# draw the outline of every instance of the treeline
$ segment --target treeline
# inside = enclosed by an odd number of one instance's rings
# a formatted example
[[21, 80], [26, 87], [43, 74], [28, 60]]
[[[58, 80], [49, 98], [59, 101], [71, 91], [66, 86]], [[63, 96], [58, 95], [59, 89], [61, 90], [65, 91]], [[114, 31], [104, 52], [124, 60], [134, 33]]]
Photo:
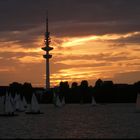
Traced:
[[53, 99], [54, 93], [59, 97], [61, 101], [64, 96], [65, 98], [65, 102], [68, 103], [91, 103], [92, 99], [92, 95], [94, 97], [97, 103], [119, 103], [136, 102], [137, 94], [138, 93], [140, 92], [140, 81], [135, 83], [131, 85], [127, 84], [115, 84], [111, 81], [103, 81], [100, 79], [98, 79], [95, 84], [95, 86], [89, 86], [88, 81], [86, 80], [81, 81], [81, 82], [78, 86], [78, 83], [74, 82], [72, 83], [71, 87], [70, 87], [68, 82], [60, 82], [59, 86], [57, 87], [52, 88], [48, 90], [46, 90], [43, 88], [38, 88], [32, 87], [31, 83], [26, 83], [22, 84], [15, 82], [11, 83], [9, 86], [5, 87], [0, 86], [0, 96], [1, 96], [7, 92], [9, 92], [14, 96], [16, 93], [21, 95], [22, 96], [20, 97], [25, 96], [26, 99], [28, 103], [29, 102], [31, 97], [32, 97], [33, 92], [35, 93], [39, 103], [53, 103]]
[[16, 94], [21, 96], [20, 97], [22, 100], [24, 96], [27, 102], [28, 103], [32, 102], [31, 101], [32, 96], [35, 91], [36, 90], [32, 87], [31, 83], [26, 83], [22, 84], [17, 82], [14, 82], [12, 83], [8, 86], [1, 86], [0, 89], [0, 96], [6, 96], [6, 94], [7, 92], [10, 96], [11, 94], [11, 97], [15, 98]]
[[61, 100], [64, 96], [66, 100], [66, 103], [91, 103], [92, 97], [92, 95], [95, 99], [97, 103], [125, 103], [136, 102], [137, 95], [140, 91], [140, 81], [135, 83], [131, 85], [127, 84], [115, 84], [111, 81], [103, 81], [100, 79], [99, 78], [96, 82], [94, 87], [88, 85], [88, 81], [85, 80], [81, 81], [80, 85], [77, 84], [79, 83], [73, 82], [71, 87], [70, 88], [68, 82], [60, 82], [60, 86], [55, 89], [52, 89], [44, 94], [42, 102], [51, 103], [51, 102], [53, 98], [53, 94], [49, 94], [51, 93], [55, 90], [57, 91]]

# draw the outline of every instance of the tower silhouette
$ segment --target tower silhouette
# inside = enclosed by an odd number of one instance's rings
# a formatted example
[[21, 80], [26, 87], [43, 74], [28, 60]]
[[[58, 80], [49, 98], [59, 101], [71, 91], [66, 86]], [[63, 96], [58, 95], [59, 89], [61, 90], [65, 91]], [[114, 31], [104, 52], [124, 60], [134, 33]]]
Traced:
[[43, 49], [46, 53], [46, 54], [42, 56], [46, 59], [46, 89], [49, 89], [50, 87], [50, 74], [49, 63], [49, 59], [52, 58], [52, 55], [49, 54], [49, 51], [54, 50], [52, 49], [54, 48], [49, 46], [51, 41], [50, 38], [50, 32], [48, 30], [48, 13], [46, 16], [46, 25], [45, 40], [45, 47], [42, 48], [42, 51]]

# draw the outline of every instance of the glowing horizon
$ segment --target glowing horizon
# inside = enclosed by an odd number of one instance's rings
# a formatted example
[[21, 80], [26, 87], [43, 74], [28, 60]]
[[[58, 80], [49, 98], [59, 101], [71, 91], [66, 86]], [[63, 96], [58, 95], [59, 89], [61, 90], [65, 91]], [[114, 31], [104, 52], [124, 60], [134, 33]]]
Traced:
[[[129, 43], [122, 46], [120, 46], [124, 44], [119, 43], [119, 40], [124, 39], [130, 38], [136, 35], [140, 35], [140, 32], [130, 32], [125, 34], [116, 34], [96, 35], [92, 35], [72, 37], [58, 37], [52, 36], [52, 43], [51, 43], [54, 48], [53, 52], [52, 50], [53, 57], [50, 62], [51, 64], [51, 86], [55, 86], [59, 84], [60, 81], [76, 82], [80, 83], [82, 79], [83, 80], [95, 81], [99, 78], [104, 79], [110, 79], [114, 80], [116, 75], [120, 73], [126, 73], [138, 71], [140, 68], [139, 62], [140, 58], [138, 55], [140, 53], [137, 51], [139, 44], [133, 44]], [[45, 62], [42, 56], [43, 52], [40, 48], [44, 45], [43, 42], [43, 37], [39, 36], [32, 44], [30, 42], [30, 48], [24, 48], [25, 44], [21, 44], [17, 41], [1, 42], [0, 46], [2, 46], [0, 49], [0, 53], [8, 53], [13, 56], [6, 59], [15, 63], [19, 64], [19, 75], [22, 67], [26, 68], [30, 66], [30, 70], [33, 70], [31, 66], [32, 65], [34, 69], [35, 67], [34, 65], [40, 66], [41, 75], [36, 76], [40, 79], [37, 84], [31, 80], [34, 79], [29, 76], [27, 81], [31, 82], [34, 85], [44, 85], [45, 79]], [[1, 73], [14, 72], [15, 76], [17, 71], [16, 66], [9, 66], [1, 67], [0, 70]], [[113, 44], [118, 45], [118, 47], [113, 47]], [[0, 60], [5, 60], [1, 55]], [[22, 81], [22, 78], [23, 77], [19, 76], [21, 79], [16, 81]], [[7, 50], [7, 44], [9, 47]], [[31, 77], [33, 77], [33, 73]], [[23, 78], [24, 80], [27, 78]], [[59, 69], [56, 68], [59, 67]], [[27, 72], [28, 74], [28, 69]], [[132, 81], [135, 82], [137, 81]]]

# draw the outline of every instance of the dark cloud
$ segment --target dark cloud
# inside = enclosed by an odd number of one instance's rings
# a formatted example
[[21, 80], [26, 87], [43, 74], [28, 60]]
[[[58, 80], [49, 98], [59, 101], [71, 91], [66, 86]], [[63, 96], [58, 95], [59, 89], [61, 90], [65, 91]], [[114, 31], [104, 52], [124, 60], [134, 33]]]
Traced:
[[69, 0], [71, 1], [61, 0], [58, 1], [54, 0], [0, 0], [0, 18], [2, 19], [0, 22], [0, 31], [19, 30], [25, 30], [38, 27], [36, 26], [44, 26], [45, 20], [45, 12], [47, 8], [49, 10], [50, 28], [51, 32], [58, 35], [84, 34], [102, 34], [116, 32], [121, 32], [138, 31], [140, 28], [140, 12], [139, 8], [140, 2], [139, 0], [116, 0], [118, 1], [110, 0]]
[[[45, 12], [44, 14], [41, 12], [44, 12], [46, 4], [47, 1], [33, 0], [27, 0], [29, 1], [21, 0], [1, 0], [0, 3], [0, 18], [3, 19], [0, 23], [1, 27], [0, 25], [2, 31], [17, 30], [24, 30], [36, 27], [38, 25], [42, 22], [43, 22], [44, 18], [42, 17], [45, 17]], [[41, 7], [45, 7], [42, 9], [41, 11]]]
[[[36, 28], [34, 29], [29, 29], [25, 31], [12, 31], [0, 32], [0, 41], [1, 43], [13, 41], [17, 44], [21, 45], [21, 47], [28, 48], [37, 47], [39, 46], [35, 46], [33, 43], [38, 40], [36, 39], [40, 36], [42, 36], [42, 44], [44, 43], [43, 40], [44, 35], [41, 31], [41, 28]], [[43, 32], [43, 29], [42, 30]]]
[[115, 33], [117, 34], [121, 34], [131, 32], [140, 31], [140, 22], [137, 22], [136, 19], [133, 23], [129, 22], [130, 21], [124, 23], [124, 21], [115, 21], [113, 22], [109, 21], [105, 22], [101, 21], [99, 22], [95, 22], [95, 21], [87, 23], [87, 22], [70, 22], [72, 21], [64, 23], [58, 26], [56, 26], [54, 25], [52, 29], [51, 28], [53, 34], [59, 36], [76, 36], [91, 35], [95, 34], [96, 35], [111, 34]]
[[[51, 35], [58, 36], [80, 36], [94, 34], [103, 35], [101, 34], [116, 33], [120, 34], [137, 31], [140, 31], [140, 0], [0, 0], [0, 43], [2, 48], [4, 42], [4, 47], [8, 48], [16, 43], [21, 44], [21, 47], [29, 48], [33, 46], [36, 47], [34, 43], [38, 36], [42, 35], [43, 37], [45, 30], [45, 20], [46, 8], [49, 12], [49, 28]], [[2, 83], [13, 82], [14, 80], [19, 81], [29, 81], [35, 84], [35, 81], [42, 83], [42, 80], [45, 73], [45, 60], [37, 64], [22, 64], [17, 60], [25, 56], [31, 56], [38, 57], [38, 54], [34, 53], [27, 53], [21, 52], [15, 53], [5, 52], [0, 54], [0, 61], [1, 69], [0, 76], [1, 74], [0, 84]], [[64, 57], [60, 54], [58, 58], [56, 54], [54, 59], [51, 60], [51, 72], [55, 74], [59, 70], [71, 68], [75, 68], [79, 69], [80, 65], [78, 66], [71, 66], [60, 63], [55, 64], [52, 62], [57, 62], [63, 60], [94, 60], [98, 61], [98, 64], [84, 64], [80, 66], [85, 67], [99, 67], [107, 65], [111, 65], [115, 61], [120, 61], [125, 60], [136, 59], [128, 56], [130, 54], [120, 54], [103, 53], [96, 55], [69, 56]], [[138, 71], [137, 73], [132, 73], [122, 74], [116, 75], [115, 79], [124, 79], [128, 78], [128, 83], [131, 78], [134, 81], [139, 78], [137, 75], [140, 75]], [[126, 42], [135, 43], [139, 43], [139, 36], [137, 35], [130, 38], [122, 38], [113, 43], [115, 44], [117, 43], [122, 44], [126, 44]], [[62, 54], [64, 47], [60, 47]], [[39, 73], [34, 75], [34, 70]], [[136, 61], [135, 65], [140, 66]], [[72, 48], [67, 48], [67, 52]], [[11, 70], [10, 72], [6, 71], [7, 69]], [[59, 41], [55, 43], [63, 43]], [[11, 40], [13, 43], [9, 44]], [[138, 52], [140, 50], [137, 48]], [[45, 83], [45, 79], [43, 82]]]

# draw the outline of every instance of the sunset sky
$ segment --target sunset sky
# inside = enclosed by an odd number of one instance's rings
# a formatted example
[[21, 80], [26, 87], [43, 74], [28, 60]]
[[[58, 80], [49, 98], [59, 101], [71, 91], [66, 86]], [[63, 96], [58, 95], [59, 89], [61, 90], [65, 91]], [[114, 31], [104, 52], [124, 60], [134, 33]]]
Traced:
[[98, 78], [105, 80], [113, 80], [114, 83], [127, 83], [131, 84], [140, 80], [140, 0], [0, 0], [0, 85], [8, 85], [12, 82], [16, 81], [22, 83], [27, 82], [31, 82], [33, 86], [45, 86], [45, 59], [41, 56], [45, 53], [40, 49], [45, 46], [44, 41], [46, 8], [48, 9], [49, 21], [49, 30], [51, 33], [51, 46], [55, 48], [50, 52], [53, 56], [50, 61], [51, 81], [51, 86], [55, 86], [61, 81], [76, 82], [80, 83], [83, 80], [88, 80], [89, 85], [93, 85]]

